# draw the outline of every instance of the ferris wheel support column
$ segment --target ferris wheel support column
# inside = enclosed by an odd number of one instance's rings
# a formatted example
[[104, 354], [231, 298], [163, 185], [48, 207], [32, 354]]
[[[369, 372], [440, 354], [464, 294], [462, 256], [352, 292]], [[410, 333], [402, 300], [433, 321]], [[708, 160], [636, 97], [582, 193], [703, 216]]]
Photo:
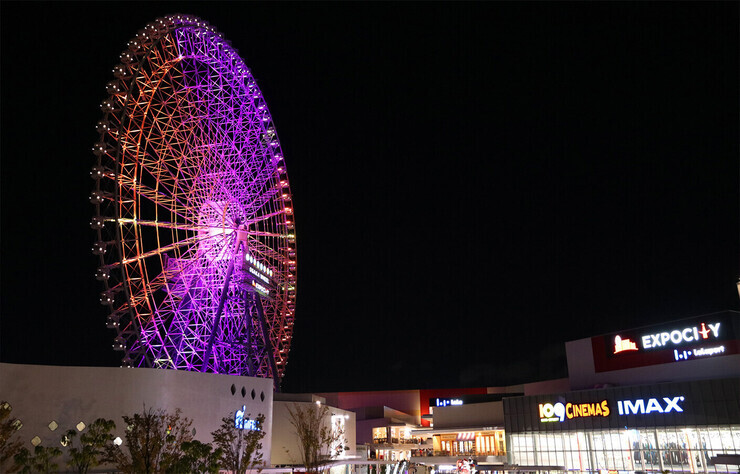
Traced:
[[[224, 308], [229, 286], [234, 268], [234, 257], [237, 255], [235, 250], [235, 254], [232, 258], [227, 271], [223, 288], [219, 299], [218, 306], [211, 332], [208, 345], [204, 354], [200, 372], [206, 372], [208, 363], [211, 355], [217, 331], [219, 327], [220, 321]], [[214, 363], [214, 372], [218, 373], [215, 366]]]
[[272, 347], [270, 340], [261, 297], [259, 295], [255, 295], [256, 307], [261, 326], [264, 342], [265, 340], [265, 350], [267, 354], [273, 378], [276, 393], [280, 393], [280, 379], [278, 374]]
[[[247, 376], [254, 376], [255, 371], [254, 364], [252, 359], [254, 350], [252, 346], [252, 341], [253, 319], [248, 309], [244, 312], [246, 312], [246, 337], [247, 359]], [[245, 304], [245, 308], [249, 308], [250, 297], [250, 293], [246, 290], [243, 295], [244, 300]]]

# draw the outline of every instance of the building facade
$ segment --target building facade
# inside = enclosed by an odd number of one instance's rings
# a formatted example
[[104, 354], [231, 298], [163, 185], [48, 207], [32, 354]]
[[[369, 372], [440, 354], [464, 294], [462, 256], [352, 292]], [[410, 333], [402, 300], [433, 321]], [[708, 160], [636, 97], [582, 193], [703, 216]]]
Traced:
[[304, 409], [310, 408], [315, 405], [328, 407], [324, 422], [325, 426], [331, 427], [332, 433], [337, 439], [337, 444], [328, 448], [327, 453], [332, 452], [333, 464], [340, 466], [357, 459], [357, 455], [355, 435], [355, 413], [328, 405], [325, 398], [311, 394], [291, 394], [275, 393], [273, 404], [273, 419], [271, 437], [272, 450], [270, 459], [273, 466], [289, 466], [301, 471], [302, 459], [299, 440], [291, 421], [290, 412], [295, 412], [297, 407]]
[[713, 472], [737, 472], [740, 465], [740, 318], [736, 312], [723, 312], [573, 341], [566, 344], [571, 390], [505, 399], [504, 406], [509, 465], [520, 470], [545, 471], [661, 471], [702, 473]]
[[60, 445], [63, 432], [73, 427], [81, 431], [97, 417], [112, 419], [118, 424], [114, 436], [125, 438], [121, 415], [140, 412], [146, 407], [179, 410], [193, 421], [195, 439], [208, 443], [225, 416], [265, 416], [262, 452], [266, 471], [272, 474], [302, 469], [297, 442], [289, 417], [290, 406], [320, 404], [330, 407], [326, 422], [343, 433], [331, 471], [335, 474], [471, 473], [475, 471], [564, 472], [738, 472], [740, 468], [740, 312], [723, 312], [566, 342], [569, 378], [504, 387], [323, 393], [319, 394], [273, 394], [272, 380], [171, 370], [40, 366], [0, 364], [0, 397], [13, 405], [12, 417], [22, 420], [20, 435], [28, 447]]
[[736, 472], [736, 467], [721, 466], [715, 461], [718, 456], [740, 453], [740, 378], [621, 387], [505, 399], [505, 426], [510, 448], [509, 453], [512, 464], [533, 469], [546, 467], [551, 470], [584, 471], [616, 470], [621, 471]]

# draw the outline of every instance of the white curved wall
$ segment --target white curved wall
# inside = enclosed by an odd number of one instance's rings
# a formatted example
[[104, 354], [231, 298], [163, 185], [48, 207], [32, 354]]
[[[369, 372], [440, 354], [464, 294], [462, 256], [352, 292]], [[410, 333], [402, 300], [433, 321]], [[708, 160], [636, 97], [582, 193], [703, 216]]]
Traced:
[[[246, 406], [245, 412], [254, 416], [260, 413], [264, 414], [266, 435], [262, 442], [264, 463], [270, 465], [273, 392], [273, 380], [267, 379], [168, 370], [85, 367], [70, 367], [0, 364], [0, 400], [7, 400], [13, 407], [11, 416], [24, 422], [19, 433], [27, 448], [31, 449], [30, 440], [38, 435], [45, 446], [58, 446], [63, 432], [74, 427], [81, 421], [88, 424], [100, 417], [114, 420], [116, 424], [115, 435], [124, 439], [125, 428], [121, 415], [141, 412], [144, 407], [161, 408], [171, 412], [180, 407], [184, 416], [191, 419], [196, 430], [195, 438], [203, 442], [212, 442], [211, 432], [218, 428], [222, 418]], [[52, 420], [60, 426], [52, 432], [48, 426]]]

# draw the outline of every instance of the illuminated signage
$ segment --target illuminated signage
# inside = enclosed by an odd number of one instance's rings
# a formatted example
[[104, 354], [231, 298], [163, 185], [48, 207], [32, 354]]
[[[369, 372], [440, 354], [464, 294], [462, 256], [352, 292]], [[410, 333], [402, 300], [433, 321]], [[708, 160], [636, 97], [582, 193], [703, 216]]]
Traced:
[[250, 254], [248, 252], [245, 256], [245, 260], [249, 263], [251, 267], [256, 269], [260, 272], [266, 275], [272, 276], [274, 272], [265, 265], [260, 262], [254, 257]]
[[628, 339], [623, 339], [619, 336], [615, 336], [615, 342], [614, 347], [615, 345], [614, 353], [616, 354], [625, 351], [634, 351], [638, 350], [636, 344]]
[[[607, 400], [603, 400], [599, 402], [573, 403], [568, 402], [542, 403], [538, 404], [538, 413], [541, 423], [554, 422], [564, 422], [575, 418], [592, 417], [609, 417], [612, 411]], [[685, 399], [683, 395], [673, 397], [666, 397], [639, 399], [624, 399], [616, 401], [618, 416], [678, 413], [684, 412], [682, 405]]]
[[269, 296], [269, 290], [259, 283], [255, 282], [257, 281], [252, 281], [252, 286], [261, 294], [265, 296]]
[[271, 283], [270, 282], [269, 278], [266, 276], [258, 272], [255, 268], [251, 267], [249, 267], [249, 272], [267, 284]]
[[[740, 398], [740, 378], [727, 376], [726, 378], [619, 386], [518, 397], [508, 397], [503, 399], [503, 411], [505, 415], [505, 429], [507, 433], [526, 433], [539, 432], [544, 433], [598, 430], [651, 430], [657, 427], [675, 427], [679, 430], [693, 426], [740, 425], [740, 412], [737, 408], [737, 402]], [[591, 417], [576, 417], [575, 407], [580, 407], [581, 414], [588, 413]], [[597, 416], [597, 404], [603, 416]]]
[[247, 277], [251, 282], [253, 289], [263, 296], [270, 297], [271, 291], [275, 286], [272, 277], [274, 273], [269, 267], [247, 252], [244, 255], [244, 262], [246, 263]]
[[242, 406], [242, 410], [237, 410], [234, 417], [234, 424], [235, 428], [245, 430], [259, 430], [256, 420], [245, 417], [245, 412], [246, 406]]
[[436, 405], [434, 406], [440, 407], [451, 406], [449, 405], [456, 406], [462, 405], [464, 404], [463, 400], [462, 400], [458, 398], [448, 399], [444, 399], [436, 398]]
[[680, 351], [674, 349], [674, 358], [676, 361], [699, 357], [707, 357], [715, 355], [722, 354], [725, 352], [725, 346], [724, 345], [716, 347], [701, 348], [690, 350], [684, 350]]
[[740, 325], [734, 315], [719, 313], [714, 315], [698, 317], [666, 325], [658, 325], [591, 338], [595, 371], [600, 372], [676, 362], [702, 358], [707, 358], [740, 353]]
[[620, 400], [617, 402], [619, 415], [641, 414], [660, 413], [660, 414], [669, 413], [673, 411], [678, 412], [683, 412], [683, 408], [678, 404], [684, 401], [684, 396], [671, 397], [664, 397], [660, 400], [656, 398], [651, 398], [647, 400], [642, 399], [630, 400]]
[[551, 403], [539, 404], [539, 416], [541, 422], [564, 422], [566, 418], [571, 419], [581, 417], [590, 417], [599, 416], [608, 417], [611, 411], [606, 400], [596, 403], [582, 403], [578, 404], [558, 402], [554, 404]]
[[[681, 345], [688, 343], [702, 342], [709, 339], [715, 339], [720, 337], [720, 322], [710, 323], [702, 322], [700, 326], [688, 327], [659, 332], [653, 332], [642, 335], [639, 339], [643, 350], [650, 350], [658, 348], [662, 349], [671, 346]], [[639, 350], [636, 343], [617, 334], [614, 338], [614, 354], [618, 354], [625, 351], [635, 351]]]
[[662, 348], [668, 345], [679, 345], [685, 343], [700, 341], [719, 337], [720, 326], [719, 322], [707, 324], [701, 322], [701, 328], [695, 327], [690, 327], [652, 334], [642, 336], [642, 345], [644, 349], [653, 349], [658, 347]]

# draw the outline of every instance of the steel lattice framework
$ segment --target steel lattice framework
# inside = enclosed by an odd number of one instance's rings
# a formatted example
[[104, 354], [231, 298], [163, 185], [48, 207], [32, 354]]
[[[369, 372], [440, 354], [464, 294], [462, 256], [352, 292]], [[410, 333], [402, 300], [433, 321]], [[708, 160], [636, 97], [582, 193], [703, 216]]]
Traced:
[[101, 139], [92, 148], [98, 160], [91, 173], [96, 185], [91, 197], [96, 211], [91, 224], [98, 237], [92, 251], [101, 258], [96, 278], [105, 284], [100, 303], [111, 307], [107, 327], [117, 330], [113, 349], [123, 351], [123, 365], [200, 371], [275, 378], [277, 388], [285, 370], [293, 328], [296, 287], [296, 246], [291, 194], [280, 145], [269, 110], [248, 67], [227, 41], [206, 22], [188, 15], [173, 15], [152, 21], [131, 40], [113, 71], [115, 79], [107, 85], [108, 98], [100, 105], [104, 115], [97, 127]]

